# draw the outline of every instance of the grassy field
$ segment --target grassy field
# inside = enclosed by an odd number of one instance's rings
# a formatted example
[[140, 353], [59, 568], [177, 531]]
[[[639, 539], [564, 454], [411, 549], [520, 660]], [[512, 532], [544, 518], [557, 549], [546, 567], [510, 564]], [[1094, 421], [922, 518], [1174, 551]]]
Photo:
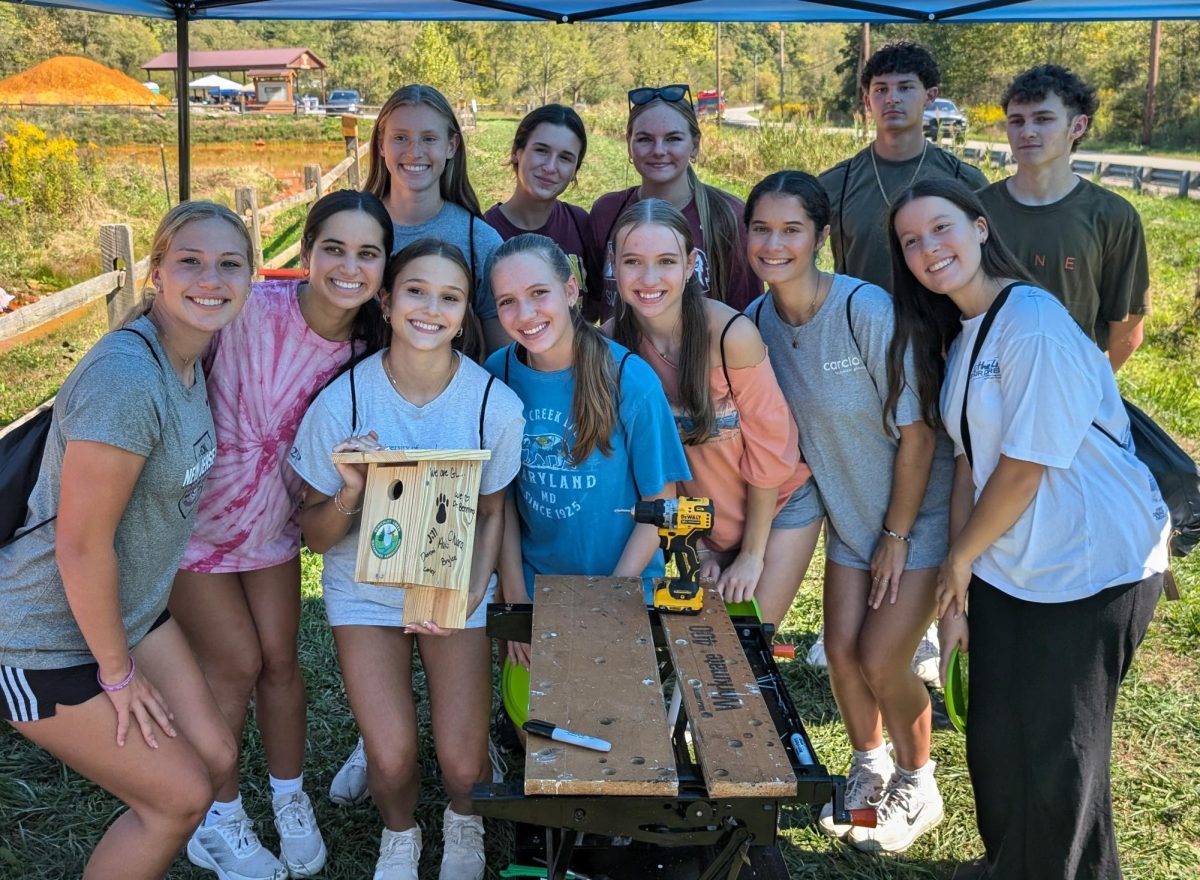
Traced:
[[[1123, 690], [1117, 714], [1114, 748], [1114, 806], [1125, 875], [1138, 880], [1183, 880], [1200, 875], [1200, 663], [1200, 556], [1199, 552], [1175, 568], [1185, 599], [1163, 604]], [[1120, 376], [1125, 394], [1151, 412], [1194, 450], [1200, 447], [1200, 392], [1196, 295], [1200, 280], [1200, 204], [1123, 192], [1138, 208], [1147, 226], [1155, 300], [1144, 345]], [[0, 740], [0, 878], [54, 878], [77, 875], [101, 830], [121, 807], [9, 731]], [[306, 556], [301, 646], [310, 692], [308, 784], [331, 852], [328, 879], [369, 877], [378, 846], [379, 819], [371, 806], [336, 808], [323, 797], [332, 775], [355, 741], [320, 596], [318, 559]], [[933, 750], [948, 817], [901, 858], [868, 857], [815, 833], [813, 811], [806, 807], [787, 808], [781, 816], [781, 844], [793, 878], [948, 878], [957, 860], [980, 856], [962, 737], [953, 731], [936, 731]], [[703, 177], [743, 194], [767, 167], [823, 168], [853, 146], [808, 135], [762, 137], [750, 132], [706, 132]], [[95, 317], [38, 343], [0, 356], [0, 423], [14, 417], [48, 395], [103, 328]], [[835, 772], [845, 771], [849, 750], [824, 673], [793, 661], [782, 669], [821, 759]], [[515, 121], [501, 119], [485, 123], [470, 141], [472, 177], [486, 206], [507, 195], [512, 172], [501, 165]], [[594, 136], [578, 187], [568, 192], [569, 199], [587, 206], [597, 194], [636, 182], [620, 141]], [[812, 641], [820, 617], [820, 560], [816, 561], [780, 631], [802, 653]], [[265, 843], [272, 846], [265, 764], [256, 734], [248, 735], [242, 788]], [[431, 749], [421, 756], [425, 784], [418, 819], [426, 830], [426, 876], [435, 877], [439, 850], [438, 817], [444, 802]], [[503, 823], [489, 823], [489, 878], [507, 863], [509, 834]], [[171, 878], [209, 877], [181, 860]]]

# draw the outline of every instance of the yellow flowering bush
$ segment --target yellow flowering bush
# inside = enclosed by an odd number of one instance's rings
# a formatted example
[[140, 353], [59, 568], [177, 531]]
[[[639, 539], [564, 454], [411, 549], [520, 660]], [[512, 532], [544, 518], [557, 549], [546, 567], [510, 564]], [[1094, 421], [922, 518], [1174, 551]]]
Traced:
[[80, 161], [78, 146], [75, 141], [64, 137], [50, 137], [36, 125], [18, 119], [0, 127], [0, 192], [6, 200], [25, 205], [26, 210], [39, 213], [59, 213], [80, 203], [88, 191], [88, 176]]

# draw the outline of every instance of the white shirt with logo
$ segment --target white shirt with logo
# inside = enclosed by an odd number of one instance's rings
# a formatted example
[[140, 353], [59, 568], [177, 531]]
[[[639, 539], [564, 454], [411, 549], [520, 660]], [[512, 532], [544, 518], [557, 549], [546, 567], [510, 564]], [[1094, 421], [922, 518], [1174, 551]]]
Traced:
[[[976, 500], [1003, 455], [1047, 467], [1033, 500], [1014, 525], [974, 562], [974, 574], [1015, 598], [1046, 603], [1071, 601], [1091, 596], [1108, 587], [1134, 582], [1166, 569], [1170, 518], [1153, 477], [1133, 453], [1129, 424], [1109, 363], [1054, 296], [1030, 284], [1014, 287], [986, 337], [970, 376], [968, 410]], [[950, 348], [941, 399], [942, 415], [958, 455], [963, 453], [960, 423], [969, 362], [984, 315], [962, 320], [962, 331]], [[1118, 445], [1095, 426], [1094, 421], [1125, 445]]]

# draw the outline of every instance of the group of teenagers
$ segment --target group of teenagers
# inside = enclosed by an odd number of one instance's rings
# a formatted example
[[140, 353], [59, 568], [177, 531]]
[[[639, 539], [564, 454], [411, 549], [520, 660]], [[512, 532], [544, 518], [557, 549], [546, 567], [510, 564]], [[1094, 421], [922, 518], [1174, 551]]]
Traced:
[[[601, 197], [589, 212], [559, 200], [584, 165], [587, 133], [573, 109], [551, 104], [528, 113], [513, 138], [514, 195], [483, 213], [468, 178], [463, 135], [448, 101], [429, 85], [404, 86], [384, 104], [372, 131], [365, 191], [336, 191], [313, 204], [302, 234], [303, 280], [253, 282], [253, 251], [241, 218], [213, 202], [186, 202], [167, 213], [151, 246], [151, 307], [98, 342], [63, 383], [24, 530], [0, 551], [0, 711], [14, 729], [128, 805], [98, 841], [85, 878], [161, 878], [180, 851], [224, 880], [316, 876], [328, 856], [303, 780], [307, 698], [298, 649], [301, 541], [323, 557], [323, 599], [360, 742], [329, 789], [339, 804], [372, 798], [383, 824], [375, 880], [416, 880], [422, 845], [414, 649], [421, 655], [436, 753], [446, 794], [441, 879], [474, 880], [485, 875], [484, 824], [471, 810], [471, 786], [488, 779], [493, 650], [483, 628], [488, 601], [530, 602], [538, 574], [662, 576], [657, 529], [613, 512], [638, 500], [706, 495], [717, 511], [701, 564], [727, 601], [757, 600], [764, 622], [783, 621], [825, 528], [823, 644], [832, 688], [851, 747], [846, 806], [876, 806], [877, 828], [843, 827], [823, 808], [819, 828], [866, 851], [902, 852], [944, 817], [930, 753], [931, 700], [911, 661], [935, 618], [942, 652], [971, 651], [967, 758], [986, 857], [958, 874], [1003, 880], [1118, 879], [1108, 779], [1114, 700], [1160, 593], [1170, 523], [1154, 480], [1135, 456], [1113, 373], [1137, 347], [1149, 289], [1144, 235], [1129, 203], [1070, 172], [1070, 156], [1096, 109], [1095, 92], [1064, 68], [1044, 64], [1016, 77], [1002, 99], [1018, 173], [995, 184], [922, 135], [922, 111], [938, 92], [938, 66], [924, 47], [903, 41], [877, 50], [860, 79], [875, 142], [821, 175], [781, 170], [756, 183], [745, 202], [698, 179], [693, 167], [702, 136], [686, 85], [629, 91], [628, 152], [641, 183]], [[404, 591], [354, 580], [366, 472], [330, 453], [383, 447], [484, 449], [465, 629], [401, 623]], [[261, 845], [239, 795], [239, 751], [251, 701], [268, 765], [279, 856]], [[507, 643], [505, 665], [529, 664], [529, 645]], [[830, 244], [837, 272], [821, 271], [816, 258]]]

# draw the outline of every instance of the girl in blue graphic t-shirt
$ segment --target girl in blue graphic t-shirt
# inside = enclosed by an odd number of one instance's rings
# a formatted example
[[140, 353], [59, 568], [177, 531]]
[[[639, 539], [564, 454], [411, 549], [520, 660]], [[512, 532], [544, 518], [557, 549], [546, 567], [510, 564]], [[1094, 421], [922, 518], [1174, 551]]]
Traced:
[[[510, 386], [522, 400], [526, 419], [521, 468], [508, 504], [500, 570], [504, 601], [529, 602], [536, 574], [637, 576], [650, 577], [664, 573], [656, 527], [635, 524], [629, 516], [614, 513], [615, 508], [630, 508], [635, 501], [675, 497], [675, 481], [689, 478], [688, 467], [661, 384], [645, 362], [602, 335], [580, 315], [578, 286], [564, 252], [544, 235], [524, 234], [507, 241], [495, 252], [490, 273], [501, 326], [518, 342], [492, 354], [485, 366]], [[528, 665], [528, 645], [509, 643], [509, 659]]]

